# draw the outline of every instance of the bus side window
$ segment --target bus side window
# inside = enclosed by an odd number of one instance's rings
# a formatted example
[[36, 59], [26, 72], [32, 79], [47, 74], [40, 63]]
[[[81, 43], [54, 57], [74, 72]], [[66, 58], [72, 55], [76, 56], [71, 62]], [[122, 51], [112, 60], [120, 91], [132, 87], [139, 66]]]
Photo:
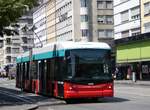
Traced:
[[26, 79], [29, 80], [29, 62], [27, 62], [27, 68]]
[[56, 75], [55, 68], [55, 59], [53, 59], [55, 58], [51, 59], [51, 66], [50, 71], [51, 69], [50, 73], [52, 81], [56, 79], [54, 79], [55, 77], [55, 73]]
[[44, 60], [41, 60], [40, 67], [40, 78], [41, 80], [45, 80], [44, 77], [45, 76], [44, 69]]
[[60, 80], [59, 71], [59, 58], [55, 57], [57, 58], [54, 58], [54, 79], [56, 80]]
[[50, 80], [51, 72], [51, 62], [49, 58], [47, 61], [47, 76], [48, 80]]
[[31, 69], [30, 78], [33, 79], [37, 79], [37, 63], [36, 65], [37, 61], [32, 61], [31, 64]]
[[59, 70], [60, 78], [62, 81], [66, 76], [66, 71], [67, 73], [66, 68], [66, 63], [63, 57], [62, 56], [59, 60], [60, 64], [59, 62], [59, 68], [60, 72]]
[[62, 79], [62, 74], [60, 68], [61, 62], [60, 58], [56, 58], [56, 62], [55, 67], [56, 71], [55, 69], [56, 73], [55, 75], [56, 79], [57, 80], [61, 81]]

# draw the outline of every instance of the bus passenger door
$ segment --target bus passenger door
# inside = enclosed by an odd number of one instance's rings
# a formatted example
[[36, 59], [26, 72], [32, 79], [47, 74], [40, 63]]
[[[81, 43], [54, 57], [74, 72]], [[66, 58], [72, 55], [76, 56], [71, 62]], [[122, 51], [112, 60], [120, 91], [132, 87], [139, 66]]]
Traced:
[[58, 58], [56, 59], [55, 68], [56, 69], [55, 72], [56, 70], [55, 77], [55, 78], [57, 82], [57, 86], [55, 86], [57, 89], [57, 93], [58, 97], [63, 98], [64, 96], [64, 84], [63, 79], [64, 75], [63, 77], [64, 72], [63, 68], [64, 70], [63, 66], [65, 65], [63, 59], [64, 58]]
[[21, 72], [20, 70], [21, 75], [20, 80], [21, 78], [21, 89], [23, 90], [24, 89], [24, 85], [25, 75], [25, 68], [23, 67], [25, 67], [24, 63], [21, 63], [21, 70], [20, 68]]
[[46, 72], [46, 68], [47, 64], [46, 66], [46, 60], [43, 60], [41, 63], [42, 70], [41, 71], [41, 83], [42, 93], [46, 95], [46, 89], [47, 81]]
[[38, 75], [39, 85], [38, 83], [39, 87], [39, 91], [40, 93], [45, 94], [46, 92], [46, 79], [45, 68], [45, 64], [43, 60], [41, 61], [39, 61], [38, 64]]
[[25, 87], [25, 63], [23, 63], [22, 66], [22, 89], [26, 88]]
[[54, 74], [53, 69], [53, 61], [50, 59], [48, 59], [47, 62], [47, 73], [46, 71], [47, 83], [46, 90], [48, 95], [51, 96], [53, 96], [53, 91], [54, 87], [53, 80], [53, 72]]

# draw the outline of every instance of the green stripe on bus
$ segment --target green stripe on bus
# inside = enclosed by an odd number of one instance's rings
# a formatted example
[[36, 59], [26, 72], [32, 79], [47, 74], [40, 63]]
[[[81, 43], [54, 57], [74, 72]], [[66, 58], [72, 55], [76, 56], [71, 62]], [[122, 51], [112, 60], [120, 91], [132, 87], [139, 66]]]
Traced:
[[[63, 50], [58, 50], [60, 51], [52, 52], [47, 52], [38, 54], [32, 55], [32, 60], [40, 60], [49, 58], [53, 58], [57, 56], [61, 57], [65, 55], [65, 51]], [[16, 59], [17, 63], [24, 62], [26, 62], [30, 60], [29, 57], [29, 56], [25, 57], [19, 58]]]

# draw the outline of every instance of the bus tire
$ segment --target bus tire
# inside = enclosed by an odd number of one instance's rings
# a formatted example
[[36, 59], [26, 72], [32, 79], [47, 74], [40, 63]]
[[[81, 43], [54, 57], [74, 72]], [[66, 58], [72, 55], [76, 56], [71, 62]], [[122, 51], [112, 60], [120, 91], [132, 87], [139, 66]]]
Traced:
[[74, 100], [72, 99], [65, 99], [66, 104], [73, 104], [74, 102]]

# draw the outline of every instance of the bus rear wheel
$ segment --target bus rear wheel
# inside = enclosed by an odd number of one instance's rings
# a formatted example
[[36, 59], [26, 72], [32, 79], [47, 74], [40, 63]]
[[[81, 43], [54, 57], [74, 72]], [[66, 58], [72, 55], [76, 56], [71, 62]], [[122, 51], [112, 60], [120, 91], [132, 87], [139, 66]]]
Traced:
[[76, 102], [76, 100], [74, 99], [65, 99], [66, 104], [72, 104]]

